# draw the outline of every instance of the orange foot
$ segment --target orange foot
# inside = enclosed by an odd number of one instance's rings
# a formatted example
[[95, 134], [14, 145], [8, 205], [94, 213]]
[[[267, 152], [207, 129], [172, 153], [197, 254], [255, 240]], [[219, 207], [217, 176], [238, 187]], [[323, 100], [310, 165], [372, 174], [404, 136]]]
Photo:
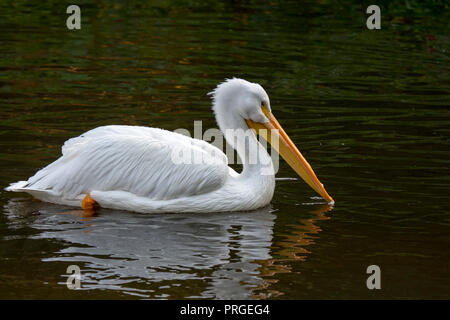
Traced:
[[93, 210], [95, 206], [96, 202], [90, 195], [89, 192], [85, 197], [82, 202], [82, 209], [87, 210]]

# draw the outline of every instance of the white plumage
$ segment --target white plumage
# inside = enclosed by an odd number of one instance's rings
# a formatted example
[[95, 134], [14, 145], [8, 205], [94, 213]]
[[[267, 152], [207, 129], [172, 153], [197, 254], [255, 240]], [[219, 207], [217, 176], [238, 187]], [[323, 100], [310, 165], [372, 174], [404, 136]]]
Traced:
[[[75, 206], [80, 206], [88, 193], [101, 207], [148, 213], [155, 212], [201, 212], [251, 210], [267, 205], [272, 198], [275, 185], [272, 162], [268, 154], [252, 132], [243, 139], [234, 140], [227, 133], [228, 129], [249, 131], [248, 123], [269, 123], [262, 109], [262, 104], [270, 111], [269, 97], [261, 86], [241, 79], [230, 79], [219, 85], [213, 92], [213, 107], [219, 127], [224, 133], [227, 140], [237, 151], [243, 163], [243, 171], [239, 174], [228, 166], [226, 155], [219, 149], [203, 141], [161, 129], [135, 126], [107, 126], [96, 128], [66, 142], [62, 148], [62, 156], [27, 180], [11, 184], [6, 190], [18, 192], [26, 192], [41, 200], [54, 203]], [[174, 161], [174, 155], [181, 152], [201, 161], [187, 163]], [[250, 150], [257, 151], [259, 156], [257, 163], [249, 163], [248, 156]], [[272, 174], [267, 174], [267, 169], [272, 170]]]
[[[138, 196], [161, 200], [171, 199], [205, 193], [217, 189], [225, 182], [227, 171], [226, 158], [213, 158], [211, 154], [214, 147], [200, 140], [192, 139], [176, 133], [154, 128], [127, 126], [106, 126], [94, 129], [67, 141], [62, 148], [62, 157], [37, 173], [28, 180], [28, 187], [40, 190], [50, 190], [62, 195], [67, 199], [74, 199], [79, 195], [86, 194], [93, 190], [120, 190], [129, 192]], [[187, 150], [192, 153], [199, 153], [203, 158], [208, 157], [211, 164], [181, 164], [173, 165], [170, 160], [172, 151], [175, 147]]]

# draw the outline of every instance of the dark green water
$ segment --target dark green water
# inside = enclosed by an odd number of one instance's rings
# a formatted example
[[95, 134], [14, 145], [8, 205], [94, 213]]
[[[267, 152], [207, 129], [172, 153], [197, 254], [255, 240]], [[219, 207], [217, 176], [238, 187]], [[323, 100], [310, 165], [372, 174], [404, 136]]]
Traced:
[[[115, 124], [155, 126], [167, 129], [192, 128], [195, 120], [202, 120], [204, 130], [215, 127], [207, 93], [226, 77], [237, 76], [263, 85], [270, 96], [274, 114], [313, 167], [337, 204], [333, 207], [321, 204], [303, 181], [279, 180], [271, 206], [251, 213], [233, 213], [146, 215], [101, 209], [94, 218], [83, 218], [72, 208], [41, 203], [24, 194], [0, 192], [0, 298], [167, 298], [398, 299], [431, 298], [446, 299], [450, 298], [450, 190], [449, 7], [438, 1], [425, 4], [411, 0], [409, 10], [402, 1], [381, 1], [382, 29], [370, 31], [365, 26], [365, 6], [338, 2], [235, 1], [224, 4], [190, 1], [162, 1], [143, 5], [136, 1], [74, 1], [81, 6], [82, 30], [70, 31], [65, 26], [67, 4], [60, 1], [7, 1], [0, 4], [0, 187], [25, 179], [60, 155], [60, 147], [68, 139], [100, 125]], [[82, 290], [70, 290], [65, 286], [67, 266], [74, 264], [81, 266]], [[366, 289], [366, 267], [375, 264], [381, 267], [382, 290]], [[295, 173], [283, 162], [277, 177], [295, 177]]]

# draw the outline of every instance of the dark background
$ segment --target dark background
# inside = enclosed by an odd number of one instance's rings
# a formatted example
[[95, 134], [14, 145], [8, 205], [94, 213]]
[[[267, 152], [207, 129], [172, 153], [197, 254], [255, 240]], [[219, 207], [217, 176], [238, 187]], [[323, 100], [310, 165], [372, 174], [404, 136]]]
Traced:
[[[141, 215], [103, 210], [90, 220], [81, 218], [70, 208], [39, 203], [26, 195], [0, 191], [0, 298], [161, 298], [386, 299], [449, 298], [450, 273], [449, 152], [449, 2], [445, 1], [381, 1], [360, 3], [349, 1], [36, 1], [1, 1], [0, 10], [0, 187], [25, 179], [58, 157], [64, 141], [97, 126], [111, 124], [147, 125], [168, 129], [193, 128], [194, 120], [203, 120], [203, 130], [216, 126], [207, 93], [226, 77], [238, 76], [261, 84], [269, 93], [274, 114], [311, 164], [337, 205], [326, 207], [302, 181], [279, 180], [271, 207], [255, 213], [194, 215]], [[84, 276], [81, 291], [69, 291], [65, 285], [66, 267], [72, 263], [80, 266]], [[379, 264], [382, 274], [382, 290], [369, 291], [366, 287], [366, 266]], [[365, 9], [372, 3], [381, 6], [381, 30], [367, 30]], [[81, 30], [66, 29], [66, 8], [73, 3], [81, 6]], [[277, 177], [296, 177], [294, 173], [283, 161]]]

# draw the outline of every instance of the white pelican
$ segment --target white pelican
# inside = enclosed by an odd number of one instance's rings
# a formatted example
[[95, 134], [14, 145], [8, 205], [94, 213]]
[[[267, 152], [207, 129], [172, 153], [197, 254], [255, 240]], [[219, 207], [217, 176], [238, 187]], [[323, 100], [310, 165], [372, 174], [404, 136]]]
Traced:
[[[27, 180], [11, 184], [6, 191], [26, 192], [43, 201], [91, 209], [97, 204], [104, 208], [119, 209], [144, 213], [163, 212], [208, 212], [253, 210], [268, 205], [273, 196], [275, 184], [272, 161], [266, 150], [258, 141], [255, 132], [269, 141], [301, 178], [329, 203], [333, 201], [307, 162], [279, 124], [272, 113], [268, 95], [260, 85], [240, 79], [234, 78], [219, 84], [211, 94], [213, 99], [213, 110], [219, 127], [228, 143], [235, 148], [243, 164], [243, 171], [239, 174], [229, 167], [226, 155], [216, 147], [201, 140], [191, 138], [177, 133], [155, 128], [135, 126], [114, 125], [99, 127], [66, 141], [62, 148], [62, 156]], [[173, 154], [180, 151], [207, 160], [200, 163], [174, 163]], [[228, 134], [230, 128], [239, 133], [236, 140]], [[257, 161], [250, 161], [251, 152], [258, 152]]]

